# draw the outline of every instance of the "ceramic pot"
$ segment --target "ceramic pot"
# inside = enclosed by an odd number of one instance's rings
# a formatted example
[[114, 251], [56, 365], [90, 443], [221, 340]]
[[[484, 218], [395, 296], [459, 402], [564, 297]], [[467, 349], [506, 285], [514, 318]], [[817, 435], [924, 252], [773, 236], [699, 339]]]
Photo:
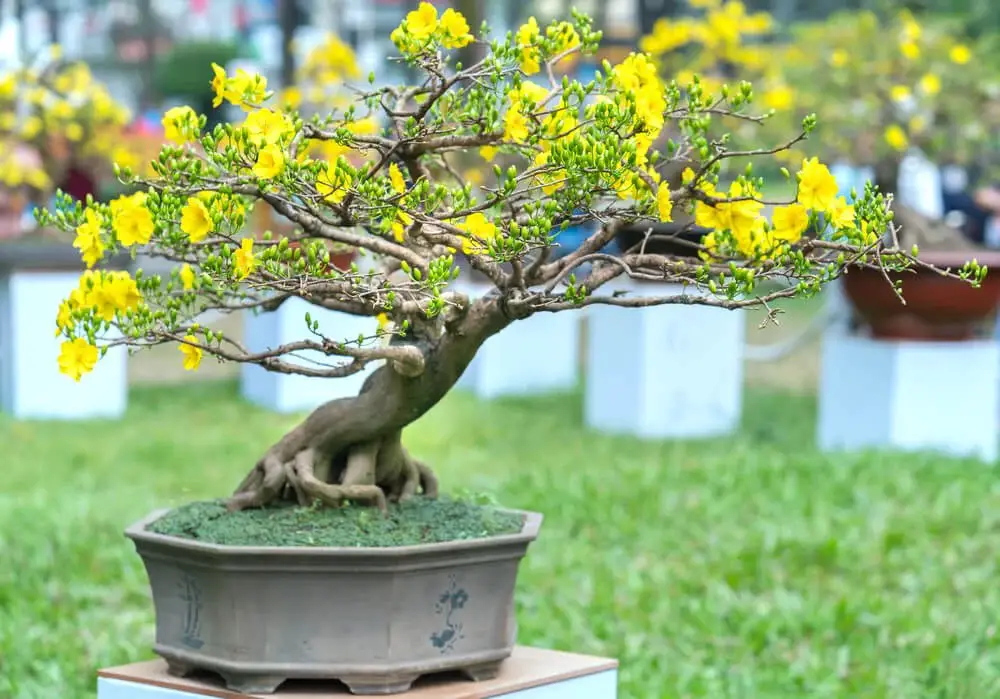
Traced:
[[272, 693], [286, 678], [339, 679], [356, 695], [405, 693], [420, 675], [455, 670], [474, 680], [494, 678], [515, 645], [517, 631], [514, 597], [518, 567], [539, 530], [542, 516], [525, 511], [522, 532], [509, 535], [421, 545], [382, 548], [324, 547], [226, 546], [154, 533], [146, 527], [166, 512], [160, 510], [126, 530], [145, 566], [151, 586], [156, 622], [155, 652], [166, 660], [171, 674], [182, 676], [204, 669], [221, 674], [230, 690], [254, 694]]
[[[891, 340], [962, 341], [989, 335], [995, 322], [1000, 301], [1000, 276], [991, 269], [980, 288], [974, 288], [966, 282], [942, 276], [934, 272], [920, 269], [910, 272], [888, 274], [891, 281], [901, 280], [905, 305], [898, 297], [879, 269], [851, 268], [842, 278], [845, 295], [852, 307], [857, 321], [875, 338]], [[965, 262], [973, 258], [990, 268], [1000, 265], [1000, 253], [985, 251], [964, 251], [960, 252], [922, 252], [919, 259], [939, 267], [960, 268]]]

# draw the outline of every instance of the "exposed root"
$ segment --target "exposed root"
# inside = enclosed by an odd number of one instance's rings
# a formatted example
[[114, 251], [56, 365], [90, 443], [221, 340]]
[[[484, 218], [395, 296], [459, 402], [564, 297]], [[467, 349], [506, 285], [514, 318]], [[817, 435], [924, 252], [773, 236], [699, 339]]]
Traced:
[[271, 453], [263, 457], [243, 480], [228, 503], [230, 511], [263, 506], [280, 499], [294, 500], [304, 507], [318, 501], [325, 506], [339, 507], [346, 501], [376, 507], [385, 512], [388, 503], [405, 501], [420, 492], [431, 498], [438, 497], [438, 482], [430, 468], [409, 455], [402, 445], [400, 432], [396, 431], [381, 438], [353, 445], [340, 454], [330, 455], [314, 447], [303, 448], [290, 461], [282, 461]]

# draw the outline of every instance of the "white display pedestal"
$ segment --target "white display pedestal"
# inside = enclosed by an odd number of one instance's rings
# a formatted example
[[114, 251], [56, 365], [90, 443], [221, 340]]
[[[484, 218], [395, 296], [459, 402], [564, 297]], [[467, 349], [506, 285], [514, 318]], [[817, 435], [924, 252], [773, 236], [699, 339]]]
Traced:
[[[539, 313], [526, 319], [515, 321], [499, 333], [485, 342], [456, 384], [457, 389], [470, 391], [484, 400], [508, 396], [525, 396], [572, 390], [579, 384], [579, 357], [581, 312], [572, 310], [555, 313]], [[456, 282], [453, 287], [466, 293], [472, 298], [478, 298], [493, 288], [484, 285]]]
[[111, 348], [97, 363], [93, 371], [77, 382], [59, 372], [58, 359], [63, 338], [55, 336], [55, 320], [59, 305], [79, 285], [80, 271], [14, 270], [0, 272], [0, 410], [20, 419], [59, 419], [118, 418], [126, 411], [128, 390], [127, 367], [127, 350], [122, 347]]
[[913, 149], [900, 162], [896, 196], [899, 202], [919, 213], [934, 220], [940, 220], [945, 214], [944, 208], [942, 178], [940, 168], [932, 162], [919, 150]]
[[862, 196], [866, 182], [874, 180], [874, 170], [870, 167], [860, 167], [845, 161], [840, 161], [830, 166], [831, 173], [835, 178], [840, 188], [838, 194], [849, 200], [852, 187], [856, 192], [859, 198]]
[[[673, 304], [639, 308], [625, 308], [596, 304], [589, 307], [585, 421], [588, 426], [600, 431], [652, 438], [706, 437], [730, 433], [738, 427], [741, 418], [746, 332], [743, 312], [690, 304]], [[642, 283], [628, 286], [632, 296], [659, 296], [700, 293], [675, 284]]]
[[[244, 341], [250, 351], [259, 352], [287, 343], [310, 337], [304, 318], [307, 311], [312, 319], [319, 322], [319, 332], [335, 341], [353, 341], [361, 334], [372, 336], [377, 330], [377, 320], [371, 317], [355, 316], [314, 306], [299, 298], [291, 298], [274, 311], [256, 314], [249, 312], [245, 316]], [[373, 362], [361, 372], [343, 378], [319, 378], [270, 372], [257, 365], [245, 364], [241, 367], [241, 387], [243, 396], [251, 402], [278, 413], [291, 413], [311, 410], [332, 399], [355, 396], [360, 390], [365, 379], [382, 362]], [[350, 359], [335, 356], [327, 357], [317, 352], [297, 352], [289, 361], [306, 365], [312, 361], [333, 365], [339, 364]]]
[[943, 342], [887, 341], [833, 332], [824, 338], [820, 384], [817, 441], [822, 450], [845, 450], [887, 448], [910, 451], [931, 450], [957, 456], [976, 456], [987, 461], [996, 460], [1000, 425], [1000, 345], [994, 340]]
[[[511, 699], [615, 699], [617, 695], [617, 660], [518, 646], [509, 659], [504, 662], [496, 679], [473, 682], [453, 676], [427, 677], [420, 679], [409, 692], [393, 695], [402, 699], [481, 699], [500, 697]], [[275, 698], [322, 699], [353, 696], [339, 682], [288, 682], [272, 695], [244, 695], [225, 689], [220, 679], [208, 674], [201, 680], [175, 678], [166, 673], [166, 663], [159, 659], [99, 671], [97, 699], [195, 699], [201, 697], [229, 697], [258, 696]]]

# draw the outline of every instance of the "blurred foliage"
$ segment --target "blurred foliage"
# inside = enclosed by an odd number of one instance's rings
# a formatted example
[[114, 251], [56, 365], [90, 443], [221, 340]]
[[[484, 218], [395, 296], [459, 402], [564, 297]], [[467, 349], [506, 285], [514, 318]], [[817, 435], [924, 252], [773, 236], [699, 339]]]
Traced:
[[111, 179], [114, 161], [126, 166], [136, 166], [137, 159], [126, 129], [131, 117], [128, 109], [113, 98], [105, 86], [96, 80], [85, 63], [63, 60], [60, 46], [54, 46], [23, 66], [0, 74], [0, 207], [6, 212], [20, 212], [28, 202], [46, 202], [57, 187], [64, 187], [68, 178], [85, 176], [94, 180]]
[[789, 39], [771, 47], [771, 64], [779, 68], [794, 97], [794, 104], [771, 119], [777, 134], [809, 113], [821, 113], [814, 145], [824, 158], [846, 157], [859, 164], [892, 161], [914, 145], [934, 160], [966, 162], [988, 142], [1000, 120], [996, 102], [1000, 89], [995, 68], [996, 40], [993, 35], [976, 38], [966, 35], [961, 22], [944, 16], [928, 15], [919, 18], [906, 10], [884, 19], [871, 12], [836, 13], [824, 21], [792, 26]]

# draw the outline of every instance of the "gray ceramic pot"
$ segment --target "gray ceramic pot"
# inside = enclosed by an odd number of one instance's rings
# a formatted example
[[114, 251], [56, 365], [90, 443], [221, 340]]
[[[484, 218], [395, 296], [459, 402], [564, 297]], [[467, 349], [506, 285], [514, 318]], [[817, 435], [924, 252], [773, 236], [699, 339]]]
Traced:
[[155, 652], [167, 661], [171, 674], [182, 676], [201, 669], [220, 674], [230, 689], [250, 693], [272, 693], [286, 678], [339, 679], [356, 695], [404, 693], [420, 675], [455, 669], [473, 680], [491, 679], [514, 648], [516, 633], [514, 594], [517, 571], [530, 543], [536, 538], [543, 516], [527, 511], [521, 533], [490, 538], [393, 548], [223, 546], [156, 534], [145, 529], [165, 512], [154, 513], [125, 531], [143, 560], [150, 580], [156, 616]]

